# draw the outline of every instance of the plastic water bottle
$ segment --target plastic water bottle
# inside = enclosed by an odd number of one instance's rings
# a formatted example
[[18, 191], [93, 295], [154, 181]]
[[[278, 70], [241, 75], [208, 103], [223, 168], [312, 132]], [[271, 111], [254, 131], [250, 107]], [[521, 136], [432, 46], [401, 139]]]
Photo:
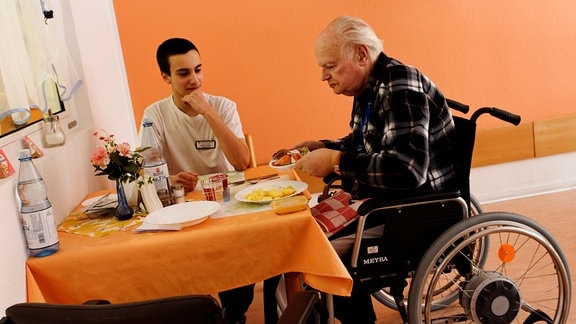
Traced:
[[[143, 147], [150, 147], [142, 153], [144, 158], [143, 168], [144, 166], [144, 173], [152, 178], [157, 194], [163, 193], [168, 196], [168, 200], [170, 200], [170, 190], [168, 166], [163, 156], [162, 148], [153, 128], [153, 123], [150, 119], [146, 118], [143, 121], [143, 127], [141, 145]], [[169, 201], [163, 201], [163, 206], [170, 204], [172, 203]]]
[[20, 163], [17, 189], [21, 203], [20, 214], [29, 252], [32, 257], [41, 257], [53, 254], [59, 250], [59, 241], [52, 206], [47, 196], [47, 188], [41, 176], [32, 161], [30, 151], [26, 149], [19, 152], [19, 159]]

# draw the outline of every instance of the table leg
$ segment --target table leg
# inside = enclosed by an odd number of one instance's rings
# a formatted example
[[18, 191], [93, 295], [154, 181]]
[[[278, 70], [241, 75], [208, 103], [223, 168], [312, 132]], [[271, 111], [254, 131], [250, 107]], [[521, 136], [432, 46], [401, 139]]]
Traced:
[[298, 273], [286, 273], [285, 275], [284, 273], [287, 301], [289, 304], [290, 300], [291, 296], [292, 296], [299, 291], [302, 291], [304, 287], [304, 284], [300, 274]]
[[331, 294], [326, 294], [326, 305], [328, 312], [328, 324], [333, 324], [335, 323], [334, 312], [333, 295]]
[[[299, 273], [286, 273], [284, 276], [286, 291], [286, 295], [287, 301], [289, 304], [291, 298], [295, 293], [304, 289], [304, 283]], [[328, 324], [334, 324], [335, 322], [334, 313], [333, 294], [325, 294], [325, 299], [326, 305], [328, 312]]]

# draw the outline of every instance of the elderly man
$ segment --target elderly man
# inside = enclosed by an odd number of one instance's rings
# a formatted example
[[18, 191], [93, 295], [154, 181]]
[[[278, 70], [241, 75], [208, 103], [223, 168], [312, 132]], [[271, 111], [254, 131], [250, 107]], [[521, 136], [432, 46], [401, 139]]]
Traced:
[[[454, 123], [445, 99], [435, 84], [418, 70], [386, 55], [383, 51], [382, 42], [367, 23], [358, 18], [345, 16], [334, 19], [319, 36], [315, 46], [316, 60], [322, 71], [322, 81], [326, 81], [336, 94], [354, 97], [352, 111], [351, 132], [338, 140], [305, 141], [294, 147], [306, 146], [312, 151], [297, 162], [296, 168], [314, 176], [323, 177], [333, 172], [342, 175], [345, 189], [358, 199], [375, 197], [393, 199], [423, 193], [451, 189], [456, 186], [455, 171], [453, 163]], [[335, 315], [344, 324], [374, 323], [376, 319], [370, 294], [355, 285], [351, 298], [335, 298]], [[332, 240], [332, 244], [345, 263], [354, 238], [354, 234]], [[372, 229], [374, 236], [381, 232], [381, 227]]]

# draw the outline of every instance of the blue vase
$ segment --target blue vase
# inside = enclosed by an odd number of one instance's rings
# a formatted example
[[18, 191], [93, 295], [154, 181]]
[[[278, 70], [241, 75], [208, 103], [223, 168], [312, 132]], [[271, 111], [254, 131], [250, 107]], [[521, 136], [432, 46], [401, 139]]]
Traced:
[[134, 211], [129, 205], [127, 201], [125, 192], [121, 181], [116, 180], [116, 188], [118, 204], [115, 211], [115, 215], [117, 219], [122, 221], [132, 218]]

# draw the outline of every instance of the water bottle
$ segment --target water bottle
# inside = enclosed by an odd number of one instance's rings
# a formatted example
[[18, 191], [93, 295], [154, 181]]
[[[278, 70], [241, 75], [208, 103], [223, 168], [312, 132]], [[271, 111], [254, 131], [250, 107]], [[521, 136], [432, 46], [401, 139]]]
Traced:
[[32, 161], [30, 150], [26, 149], [19, 152], [19, 159], [20, 163], [17, 189], [21, 203], [20, 214], [29, 252], [32, 257], [41, 257], [53, 254], [59, 250], [59, 241], [52, 206], [47, 196], [47, 188], [41, 176]]
[[[167, 193], [168, 197], [170, 197], [170, 189], [168, 167], [162, 152], [162, 148], [153, 128], [153, 122], [147, 118], [143, 118], [143, 125], [141, 147], [150, 147], [142, 153], [144, 158], [143, 166], [145, 175], [151, 177], [155, 187], [156, 192], [160, 195], [160, 193]], [[171, 201], [163, 201], [163, 206], [171, 204]]]

